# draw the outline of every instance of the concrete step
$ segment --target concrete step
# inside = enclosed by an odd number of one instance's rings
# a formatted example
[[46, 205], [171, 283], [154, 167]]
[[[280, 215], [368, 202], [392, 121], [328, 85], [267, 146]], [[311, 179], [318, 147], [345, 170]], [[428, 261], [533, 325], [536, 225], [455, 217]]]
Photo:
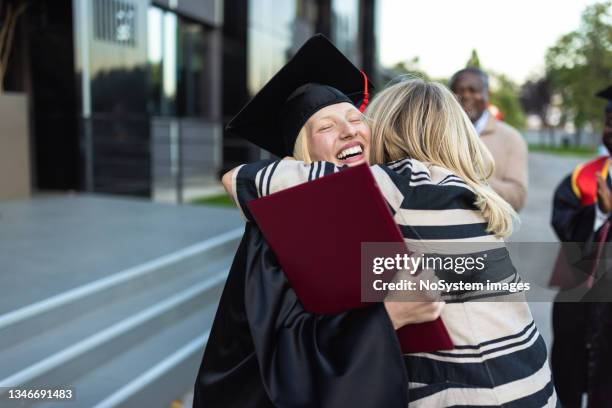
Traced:
[[214, 273], [218, 267], [214, 262], [234, 254], [243, 229], [236, 229], [203, 242], [123, 271], [116, 273], [82, 286], [0, 316], [0, 348], [4, 349], [23, 342], [48, 330], [52, 330], [112, 302], [131, 296], [135, 292], [141, 292], [177, 278], [179, 271], [202, 269], [203, 273]]
[[[122, 406], [164, 406], [192, 386], [226, 275], [242, 230], [236, 230], [195, 246], [130, 269], [0, 317], [0, 387], [74, 387], [78, 399], [69, 406], [90, 407], [103, 402], [103, 406], [117, 406], [141, 401], [136, 405]], [[166, 397], [164, 404], [156, 405]], [[49, 403], [49, 406], [66, 406]]]
[[[216, 309], [216, 304], [212, 305], [206, 297], [192, 291], [184, 301], [153, 318], [144, 322], [74, 359], [48, 375], [46, 379], [32, 382], [27, 386], [36, 386], [48, 384], [51, 378], [52, 385], [60, 386], [68, 384], [75, 389], [76, 398], [74, 407], [111, 407], [120, 406], [143, 407], [169, 407], [169, 403], [193, 385], [205, 343]], [[172, 355], [181, 352], [191, 342], [188, 353], [180, 360]], [[139, 400], [148, 402], [135, 405], [127, 404], [128, 400]], [[219, 284], [216, 291], [218, 296], [222, 288]]]
[[[85, 309], [83, 313], [54, 327], [50, 327], [37, 335], [31, 336], [8, 347], [0, 349], [0, 380], [9, 377], [13, 374], [31, 367], [66, 348], [119, 322], [127, 316], [132, 316], [152, 305], [157, 304], [183, 290], [194, 286], [207, 279], [219, 280], [223, 281], [231, 258], [227, 257], [211, 261], [204, 267], [197, 267], [192, 270], [183, 270], [177, 269], [171, 279], [159, 279], [155, 282], [136, 288], [130, 293], [126, 293], [121, 296], [116, 295], [106, 303], [91, 310]], [[77, 311], [81, 306], [77, 303], [74, 307]]]

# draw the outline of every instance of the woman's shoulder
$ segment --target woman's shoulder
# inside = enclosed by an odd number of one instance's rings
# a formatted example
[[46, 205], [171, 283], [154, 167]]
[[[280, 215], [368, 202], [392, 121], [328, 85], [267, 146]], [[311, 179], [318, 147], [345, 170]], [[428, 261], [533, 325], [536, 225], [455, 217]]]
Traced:
[[409, 181], [411, 185], [453, 186], [458, 187], [464, 187], [471, 190], [462, 178], [449, 169], [438, 165], [408, 157], [400, 159], [379, 166], [385, 171], [398, 181]]

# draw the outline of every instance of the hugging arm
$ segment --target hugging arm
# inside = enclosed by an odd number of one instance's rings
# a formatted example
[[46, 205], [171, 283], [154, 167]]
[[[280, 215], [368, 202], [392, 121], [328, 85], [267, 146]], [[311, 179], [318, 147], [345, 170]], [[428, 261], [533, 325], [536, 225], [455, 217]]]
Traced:
[[[317, 162], [310, 164], [293, 160], [283, 160], [279, 161], [268, 161], [258, 162], [241, 166], [225, 174], [223, 179], [225, 188], [235, 201], [245, 217], [249, 222], [253, 220], [246, 203], [251, 200], [307, 182], [341, 170], [342, 169], [329, 162]], [[384, 306], [395, 330], [405, 325], [435, 320], [440, 314], [444, 304], [429, 296], [424, 296], [419, 302], [385, 301]], [[388, 188], [392, 183], [379, 166], [372, 166], [374, 176], [386, 199], [392, 206], [397, 205], [396, 189]], [[392, 191], [386, 193], [387, 189]]]
[[245, 308], [262, 382], [273, 405], [284, 407], [306, 407], [379, 406], [405, 408], [408, 402], [407, 381], [403, 359], [391, 324], [383, 306], [378, 304], [333, 315], [319, 315], [306, 312], [288, 282], [272, 251], [254, 223], [247, 223], [248, 248], [244, 266], [245, 276]]
[[378, 304], [329, 316], [318, 315], [305, 311], [255, 222], [248, 222], [226, 282], [195, 386], [194, 407], [262, 408], [267, 407], [303, 407], [382, 406], [396, 408], [404, 408], [408, 405], [405, 365], [392, 327], [382, 305]]
[[224, 174], [222, 180], [225, 190], [236, 203], [246, 219], [252, 221], [250, 214], [246, 205], [248, 201], [264, 196], [337, 172], [340, 168], [329, 162], [316, 162], [309, 164], [299, 161], [286, 159], [273, 161], [261, 161], [240, 166]]

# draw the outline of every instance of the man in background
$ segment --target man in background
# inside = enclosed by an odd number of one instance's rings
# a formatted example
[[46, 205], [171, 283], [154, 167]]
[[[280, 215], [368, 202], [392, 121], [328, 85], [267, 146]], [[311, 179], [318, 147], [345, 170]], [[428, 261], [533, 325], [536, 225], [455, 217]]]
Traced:
[[474, 125], [476, 130], [494, 158], [495, 164], [495, 170], [489, 182], [492, 188], [518, 212], [524, 205], [527, 193], [528, 184], [527, 175], [528, 171], [527, 154], [527, 145], [519, 132], [509, 125], [497, 119], [488, 111], [489, 95], [489, 87], [488, 74], [477, 68], [469, 67], [456, 72], [452, 77], [449, 84], [451, 89], [458, 98], [463, 108]]

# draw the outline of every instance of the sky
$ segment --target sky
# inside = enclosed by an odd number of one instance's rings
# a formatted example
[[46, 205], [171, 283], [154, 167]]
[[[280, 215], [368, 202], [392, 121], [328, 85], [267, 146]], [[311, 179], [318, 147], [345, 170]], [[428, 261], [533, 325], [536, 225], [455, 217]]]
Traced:
[[381, 63], [386, 67], [418, 56], [420, 68], [435, 78], [448, 78], [457, 70], [463, 68], [469, 58], [472, 49], [476, 49], [483, 68], [506, 74], [519, 83], [544, 72], [544, 57], [547, 48], [553, 45], [560, 36], [579, 27], [581, 14], [585, 7], [596, 2], [592, 0], [467, 0], [460, 1], [443, 0], [379, 0], [378, 25]]

